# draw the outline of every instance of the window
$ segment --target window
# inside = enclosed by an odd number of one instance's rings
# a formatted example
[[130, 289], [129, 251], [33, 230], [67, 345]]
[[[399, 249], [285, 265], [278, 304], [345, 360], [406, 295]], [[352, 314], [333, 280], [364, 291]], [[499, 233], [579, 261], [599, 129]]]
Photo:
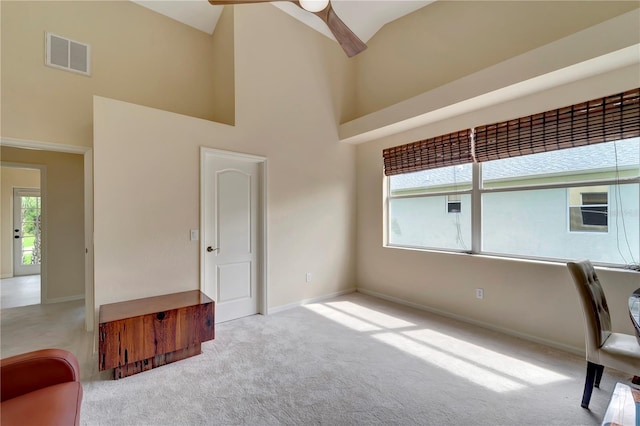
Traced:
[[[622, 102], [605, 99], [595, 104], [587, 103], [508, 122], [484, 127], [485, 134], [477, 137], [478, 128], [473, 130], [476, 139], [470, 145], [449, 143], [447, 154], [460, 147], [460, 158], [465, 157], [467, 149], [476, 149], [471, 155], [479, 162], [441, 166], [408, 173], [396, 168], [393, 173], [387, 173], [387, 153], [385, 149], [385, 172], [387, 176], [387, 246], [443, 250], [539, 259], [560, 260], [587, 258], [601, 264], [624, 265], [637, 264], [640, 257], [640, 99], [639, 88], [631, 112], [622, 108]], [[579, 124], [584, 111], [599, 126]], [[587, 129], [586, 136], [576, 136], [576, 128], [581, 126]], [[425, 155], [414, 149], [413, 157], [424, 159]], [[572, 121], [569, 126], [562, 122], [563, 113]], [[406, 165], [411, 163], [405, 159], [395, 164]], [[534, 122], [541, 116], [539, 126]], [[598, 112], [605, 114], [594, 119]], [[620, 123], [624, 124], [612, 131]]]
[[479, 165], [481, 169], [481, 251], [485, 253], [541, 259], [570, 259], [589, 258], [595, 262], [624, 265], [637, 262], [640, 250], [638, 238], [640, 221], [638, 213], [639, 208], [640, 144], [638, 138], [486, 162]]
[[389, 219], [388, 240], [390, 244], [409, 247], [442, 248], [450, 250], [465, 251], [471, 250], [471, 216], [470, 212], [472, 183], [472, 164], [465, 164], [391, 176], [389, 180]]
[[457, 195], [448, 195], [447, 198], [447, 212], [450, 213], [461, 213], [461, 196], [456, 194]]
[[587, 187], [569, 188], [568, 192], [569, 204], [569, 223], [571, 232], [608, 232], [608, 186], [598, 186], [596, 187]]

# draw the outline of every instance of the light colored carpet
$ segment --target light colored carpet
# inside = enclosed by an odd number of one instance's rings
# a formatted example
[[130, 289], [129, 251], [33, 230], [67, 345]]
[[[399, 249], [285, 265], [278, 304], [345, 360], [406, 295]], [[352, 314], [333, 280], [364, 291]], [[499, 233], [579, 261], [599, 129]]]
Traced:
[[354, 293], [320, 303], [303, 306], [268, 316], [255, 316], [216, 325], [216, 340], [203, 344], [203, 354], [117, 381], [111, 380], [109, 374], [96, 372], [96, 355], [82, 365], [93, 365], [93, 371], [83, 373], [84, 395], [81, 419], [82, 425], [188, 425], [209, 424], [232, 425], [511, 425], [595, 425], [600, 423], [615, 383], [630, 378], [607, 369], [600, 389], [594, 389], [590, 410], [581, 409], [580, 404], [586, 366], [581, 357], [363, 295]]

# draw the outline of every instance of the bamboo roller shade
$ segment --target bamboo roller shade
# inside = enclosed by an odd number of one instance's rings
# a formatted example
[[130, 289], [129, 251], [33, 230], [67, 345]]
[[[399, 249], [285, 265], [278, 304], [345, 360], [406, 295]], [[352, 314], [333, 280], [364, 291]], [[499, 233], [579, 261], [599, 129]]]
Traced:
[[472, 130], [464, 130], [383, 150], [385, 172], [386, 176], [448, 166], [476, 161], [480, 162], [607, 142], [640, 136], [640, 88], [621, 93], [529, 116], [487, 125], [479, 126], [474, 129], [474, 144], [471, 140]]

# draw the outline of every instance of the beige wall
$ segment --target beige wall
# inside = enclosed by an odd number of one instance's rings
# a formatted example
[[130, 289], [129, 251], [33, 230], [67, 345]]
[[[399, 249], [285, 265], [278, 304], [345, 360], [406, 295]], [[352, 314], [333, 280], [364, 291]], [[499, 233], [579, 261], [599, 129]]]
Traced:
[[[385, 25], [369, 42], [367, 50], [356, 57], [357, 61], [356, 97], [357, 105], [353, 119], [392, 105], [503, 61], [639, 7], [640, 2], [620, 1], [437, 1], [401, 19]], [[616, 37], [608, 32], [607, 38]]]
[[[179, 113], [209, 119], [216, 119], [214, 87], [217, 83], [213, 59], [214, 37], [127, 1], [1, 1], [2, 94], [2, 136], [16, 138], [82, 146], [92, 146], [92, 95], [107, 96]], [[44, 66], [44, 35], [46, 31], [90, 44], [92, 51], [92, 75], [89, 77]]]
[[[419, 46], [404, 42], [429, 27], [411, 16], [392, 25], [407, 32], [387, 47], [376, 36], [363, 56], [348, 60], [336, 44], [270, 5], [242, 6], [223, 13], [220, 26], [213, 37], [202, 35], [128, 2], [27, 2], [19, 4], [2, 1], [2, 68], [3, 136], [90, 146], [94, 144], [95, 186], [95, 305], [199, 287], [198, 243], [189, 241], [189, 230], [199, 227], [199, 147], [204, 146], [265, 156], [268, 160], [268, 251], [269, 306], [273, 308], [353, 288], [360, 287], [574, 349], [582, 346], [582, 321], [573, 288], [563, 265], [469, 256], [386, 249], [382, 245], [381, 148], [505, 118], [505, 114], [532, 113], [581, 100], [591, 92], [609, 93], [639, 74], [637, 67], [599, 79], [477, 112], [357, 147], [338, 143], [338, 123], [420, 93], [449, 78], [456, 78], [455, 70], [435, 72], [436, 81], [425, 81], [438, 54], [424, 54]], [[109, 77], [99, 87], [97, 74], [91, 80], [42, 66], [42, 32], [46, 29], [103, 47], [106, 56], [94, 55], [94, 68]], [[602, 271], [611, 305], [619, 306], [633, 288], [638, 287], [637, 274]], [[163, 69], [165, 58], [185, 52], [186, 67]], [[175, 50], [149, 42], [160, 33], [175, 41]], [[614, 327], [630, 332], [624, 312], [616, 312]], [[480, 305], [474, 297], [474, 288], [484, 286], [487, 295]], [[23, 34], [26, 40], [20, 50], [11, 46], [8, 41]], [[209, 49], [224, 62], [209, 64]], [[115, 47], [124, 48], [127, 61], [120, 60]], [[313, 284], [304, 283], [305, 272], [313, 272]], [[527, 49], [518, 43], [507, 56]], [[559, 37], [567, 28], [564, 21], [553, 37]], [[233, 80], [226, 60], [233, 55]], [[501, 26], [497, 39], [509, 40]], [[451, 39], [451, 50], [465, 43]], [[208, 117], [234, 126], [203, 120]], [[532, 47], [546, 41], [536, 37]], [[64, 18], [70, 9], [74, 19]]]
[[[584, 100], [640, 86], [640, 69], [635, 66], [569, 84], [531, 96], [474, 112], [357, 147], [357, 169], [358, 173], [357, 262], [358, 288], [480, 323], [498, 329], [580, 352], [584, 345], [583, 322], [577, 295], [566, 266], [560, 263], [535, 262], [464, 254], [450, 254], [425, 251], [385, 248], [383, 238], [383, 192], [382, 149], [387, 147], [451, 132], [457, 130], [539, 112]], [[640, 286], [640, 274], [621, 270], [600, 270], [600, 274], [613, 316], [613, 328], [618, 331], [633, 333], [627, 310], [627, 296]], [[483, 288], [485, 292], [484, 300], [475, 299], [475, 288]]]
[[224, 8], [217, 23], [213, 36], [213, 88], [214, 95], [212, 99], [214, 114], [211, 119], [218, 122], [231, 125], [235, 124], [235, 85], [234, 42], [234, 8], [230, 6]]
[[45, 184], [42, 188], [44, 214], [46, 223], [46, 232], [43, 238], [43, 250], [46, 257], [46, 271], [46, 288], [45, 301], [52, 302], [84, 297], [84, 232], [83, 155], [12, 148], [2, 146], [1, 151], [2, 162], [36, 165], [45, 167]]
[[31, 169], [11, 167], [1, 167], [0, 188], [0, 216], [1, 220], [0, 235], [0, 258], [1, 264], [0, 273], [0, 277], [5, 278], [13, 276], [13, 188], [40, 188], [40, 171], [37, 169]]
[[[230, 126], [97, 97], [94, 105], [95, 246], [95, 305], [134, 298], [199, 288], [199, 243], [189, 241], [189, 229], [199, 228], [199, 148], [204, 146], [268, 157], [268, 301], [271, 308], [355, 288], [355, 147], [338, 143], [336, 127], [344, 102], [342, 97], [350, 65], [340, 48], [329, 40], [299, 24], [271, 5], [235, 8], [235, 37], [236, 127]], [[305, 283], [305, 272], [313, 273], [312, 284]]]

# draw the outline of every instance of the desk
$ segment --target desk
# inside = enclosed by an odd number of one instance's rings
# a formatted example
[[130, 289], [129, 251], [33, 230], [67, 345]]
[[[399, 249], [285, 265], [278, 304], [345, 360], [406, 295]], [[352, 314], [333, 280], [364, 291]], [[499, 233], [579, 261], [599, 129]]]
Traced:
[[639, 345], [640, 343], [640, 288], [633, 292], [629, 298], [629, 313], [630, 317], [635, 329], [636, 337], [638, 340]]

